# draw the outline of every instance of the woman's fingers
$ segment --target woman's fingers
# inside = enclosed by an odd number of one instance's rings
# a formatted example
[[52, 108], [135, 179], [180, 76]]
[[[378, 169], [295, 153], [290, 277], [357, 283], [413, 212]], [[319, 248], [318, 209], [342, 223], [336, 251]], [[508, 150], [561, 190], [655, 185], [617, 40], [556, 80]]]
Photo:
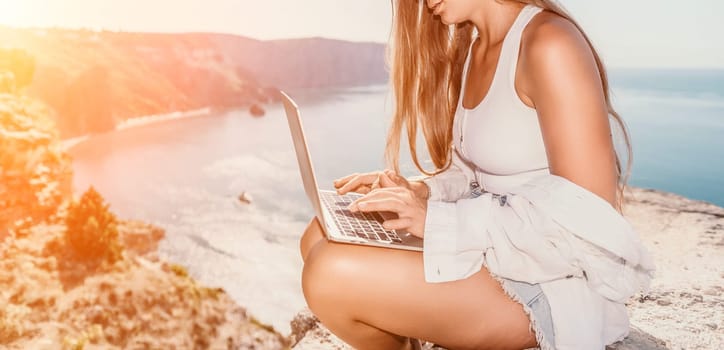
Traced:
[[361, 194], [366, 194], [370, 193], [372, 189], [371, 186], [364, 185], [359, 187], [354, 191]]
[[381, 176], [379, 173], [376, 178], [375, 178], [370, 186], [370, 188], [373, 190], [382, 187], [381, 184]]
[[398, 182], [397, 176], [398, 177], [397, 173], [393, 170], [389, 169], [385, 169], [384, 172], [392, 181], [397, 182]]
[[372, 189], [365, 194], [366, 195], [353, 201], [347, 208], [351, 209], [352, 208], [357, 208], [357, 204], [367, 201], [371, 200], [375, 200], [384, 199], [392, 197], [396, 197], [400, 198], [404, 191], [404, 189], [400, 187], [390, 187], [388, 188], [382, 188]]
[[340, 179], [342, 181], [335, 181], [335, 187], [338, 188], [338, 194], [344, 194], [351, 191], [357, 191], [357, 189], [363, 186], [371, 186], [376, 179], [379, 175], [379, 172], [371, 172], [373, 173], [357, 174], [350, 178], [351, 175], [347, 177]]
[[412, 190], [400, 186], [386, 188], [374, 189], [364, 196], [352, 202], [347, 208], [353, 212], [392, 212], [397, 214], [397, 218], [390, 220], [386, 220], [382, 225], [387, 229], [402, 229], [416, 236], [420, 237], [424, 237], [424, 227], [427, 209], [426, 202], [420, 203]]
[[387, 173], [388, 172], [382, 172], [379, 178], [379, 183], [380, 187], [384, 188], [391, 187], [399, 186], [399, 184], [394, 181]]
[[357, 205], [350, 210], [354, 212], [358, 210], [363, 212], [380, 211], [396, 212], [399, 216], [406, 208], [405, 203], [400, 200], [396, 198], [386, 198], [388, 199], [373, 200], [362, 202]]
[[385, 220], [382, 225], [386, 230], [401, 230], [409, 228], [412, 224], [412, 222], [411, 218], [407, 217], [403, 217], [401, 218]]
[[387, 211], [394, 212], [400, 214], [407, 209], [408, 205], [404, 201], [397, 197], [393, 196], [387, 196], [389, 197], [378, 199], [373, 199], [362, 201], [358, 203], [349, 204], [351, 205], [347, 208], [353, 212], [360, 211], [366, 212], [375, 211]]
[[401, 187], [409, 188], [409, 184], [406, 179], [390, 169], [383, 169], [385, 170], [365, 173], [354, 173], [343, 177], [333, 181], [334, 186], [337, 190], [338, 194], [344, 194], [351, 191], [365, 194], [370, 192], [372, 190], [380, 188]]
[[334, 180], [333, 183], [336, 189], [344, 185], [348, 182], [354, 177], [359, 175], [358, 173], [354, 173], [349, 175], [348, 175], [338, 179]]

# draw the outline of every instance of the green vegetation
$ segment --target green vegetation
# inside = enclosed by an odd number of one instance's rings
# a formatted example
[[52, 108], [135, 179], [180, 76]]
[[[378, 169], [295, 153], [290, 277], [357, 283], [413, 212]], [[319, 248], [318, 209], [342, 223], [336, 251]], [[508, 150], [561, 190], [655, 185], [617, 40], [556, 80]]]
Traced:
[[72, 168], [69, 156], [60, 150], [59, 137], [52, 120], [48, 117], [49, 111], [44, 105], [28, 97], [0, 92], [0, 238], [6, 232], [31, 223], [44, 220], [56, 213], [58, 207], [71, 191]]
[[0, 72], [11, 72], [13, 77], [15, 86], [18, 90], [31, 84], [35, 70], [35, 59], [27, 51], [19, 49], [6, 49], [0, 48]]
[[180, 277], [185, 278], [190, 277], [186, 268], [180, 265], [176, 264], [170, 264], [169, 267], [172, 272], [176, 275]]
[[71, 174], [70, 158], [60, 150], [58, 133], [54, 122], [50, 117], [50, 110], [43, 104], [36, 100], [17, 94], [18, 88], [26, 86], [32, 81], [35, 64], [34, 58], [22, 50], [0, 49], [0, 238], [8, 232], [16, 232], [30, 226], [34, 223], [48, 218], [56, 212], [65, 195], [70, 192]]
[[86, 261], [94, 262], [103, 261], [112, 263], [120, 259], [122, 249], [118, 237], [117, 218], [111, 211], [100, 194], [91, 186], [82, 196], [78, 202], [74, 202], [70, 205], [66, 218], [66, 241], [79, 259]]

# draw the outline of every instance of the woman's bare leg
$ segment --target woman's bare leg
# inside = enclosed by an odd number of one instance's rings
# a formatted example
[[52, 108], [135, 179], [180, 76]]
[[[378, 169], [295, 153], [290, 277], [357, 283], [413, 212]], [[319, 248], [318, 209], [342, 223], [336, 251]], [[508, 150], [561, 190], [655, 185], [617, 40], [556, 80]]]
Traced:
[[357, 349], [409, 349], [408, 337], [428, 340], [451, 349], [522, 349], [536, 346], [535, 336], [529, 329], [529, 320], [521, 305], [509, 298], [485, 268], [464, 280], [442, 283], [428, 283], [424, 282], [422, 254], [417, 252], [327, 242], [311, 221], [301, 245], [305, 263], [302, 279], [304, 295], [311, 310], [332, 332]]
[[[309, 254], [317, 244], [326, 241], [320, 222], [315, 215], [309, 222], [300, 241], [300, 249], [303, 260], [306, 263]], [[383, 338], [382, 341], [390, 340], [392, 345], [381, 346], [383, 347], [376, 346], [377, 349], [398, 349], [402, 350], [413, 349], [407, 338], [394, 335], [375, 328], [371, 328], [363, 325], [359, 325], [367, 329], [360, 331], [365, 332], [373, 332], [370, 336], [372, 338]]]
[[323, 230], [319, 221], [316, 216], [313, 216], [306, 228], [300, 240], [300, 249], [303, 261], [306, 261], [309, 252], [315, 245], [321, 241], [326, 239]]

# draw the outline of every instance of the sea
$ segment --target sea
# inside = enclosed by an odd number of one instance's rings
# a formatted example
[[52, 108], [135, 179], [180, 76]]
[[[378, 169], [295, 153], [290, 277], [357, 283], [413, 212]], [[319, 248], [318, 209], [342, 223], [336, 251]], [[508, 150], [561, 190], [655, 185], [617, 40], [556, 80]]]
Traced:
[[[75, 193], [79, 195], [91, 186], [101, 193], [120, 217], [146, 221], [163, 227], [167, 234], [159, 249], [163, 258], [187, 267], [191, 275], [208, 285], [222, 287], [253, 315], [284, 333], [289, 333], [289, 320], [305, 306], [300, 281], [302, 262], [298, 249], [300, 236], [314, 214], [304, 191], [285, 115], [280, 104], [267, 105], [265, 117], [254, 118], [245, 109], [156, 123], [92, 136], [72, 148]], [[630, 185], [670, 192], [724, 206], [724, 70], [661, 70], [622, 69], [610, 71], [614, 107], [622, 116], [630, 133], [633, 151]], [[332, 190], [332, 180], [353, 173], [384, 169], [384, 142], [392, 108], [392, 99], [387, 84], [361, 87], [289, 90], [299, 104], [319, 187]], [[407, 176], [418, 174], [403, 146], [401, 172]], [[237, 197], [244, 192], [252, 199], [250, 204], [241, 203]], [[617, 143], [617, 149], [625, 154], [623, 146]], [[432, 163], [423, 161], [429, 171]]]

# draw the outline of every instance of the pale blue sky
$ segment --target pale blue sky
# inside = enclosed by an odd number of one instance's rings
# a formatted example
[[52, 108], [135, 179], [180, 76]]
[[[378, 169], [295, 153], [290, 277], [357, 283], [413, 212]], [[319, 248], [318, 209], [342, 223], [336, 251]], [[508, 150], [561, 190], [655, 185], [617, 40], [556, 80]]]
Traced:
[[[190, 0], [0, 0], [0, 24], [19, 26], [50, 26], [102, 28], [114, 30], [166, 32], [200, 31], [234, 33], [261, 39], [319, 36], [357, 41], [386, 42], [390, 27], [390, 2], [385, 0]], [[724, 1], [720, 0], [598, 0], [561, 0], [592, 38], [607, 64], [612, 67], [724, 67]]]

